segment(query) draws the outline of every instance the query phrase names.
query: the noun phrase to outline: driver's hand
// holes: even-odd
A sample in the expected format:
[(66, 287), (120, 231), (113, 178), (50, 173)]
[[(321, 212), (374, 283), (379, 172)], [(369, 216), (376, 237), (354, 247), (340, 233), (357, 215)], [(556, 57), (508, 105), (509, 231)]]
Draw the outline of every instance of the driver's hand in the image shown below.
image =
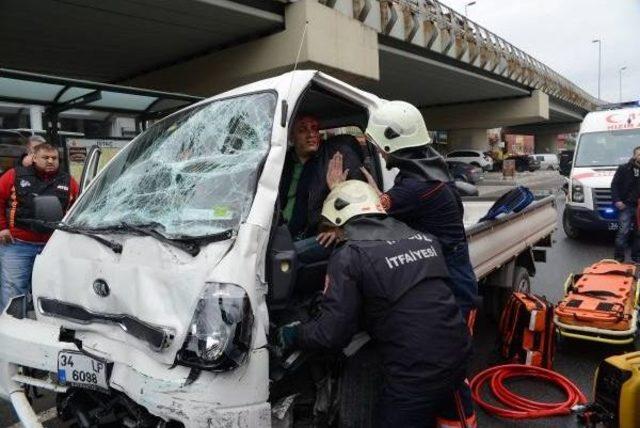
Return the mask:
[(626, 204), (623, 203), (625, 202), (619, 201), (615, 203), (616, 208), (618, 208), (620, 210), (624, 210), (626, 208)]
[(342, 234), (339, 228), (335, 228), (328, 231), (322, 232), (318, 234), (316, 239), (318, 243), (322, 246), (326, 248), (338, 242), (342, 238)]
[(9, 229), (5, 229), (0, 231), (0, 244), (12, 244), (14, 241)]
[(347, 180), (348, 173), (348, 169), (343, 171), (343, 158), (342, 154), (338, 150), (334, 155), (330, 161), (327, 170), (326, 181), (327, 179), (327, 185), (331, 191), (335, 186)]

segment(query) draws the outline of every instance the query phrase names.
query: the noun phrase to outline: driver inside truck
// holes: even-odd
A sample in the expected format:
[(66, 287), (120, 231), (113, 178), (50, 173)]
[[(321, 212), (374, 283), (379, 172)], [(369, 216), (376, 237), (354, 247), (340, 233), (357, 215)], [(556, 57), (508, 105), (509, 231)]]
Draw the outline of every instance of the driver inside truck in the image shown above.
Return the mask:
[[(314, 115), (302, 114), (294, 120), (290, 136), (290, 147), (286, 155), (279, 195), (282, 218), (287, 225), (294, 241), (294, 246), (299, 260), (303, 265), (328, 259), (341, 233), (335, 228), (323, 231), (318, 229), (322, 204), (329, 192), (326, 180), (329, 157), (338, 151), (345, 160), (344, 164), (346, 168), (344, 178), (365, 179), (360, 170), (362, 162), (354, 147), (358, 145), (354, 137), (339, 136), (323, 142), (321, 138), (319, 121)], [(344, 142), (346, 138), (353, 138), (354, 145)]]

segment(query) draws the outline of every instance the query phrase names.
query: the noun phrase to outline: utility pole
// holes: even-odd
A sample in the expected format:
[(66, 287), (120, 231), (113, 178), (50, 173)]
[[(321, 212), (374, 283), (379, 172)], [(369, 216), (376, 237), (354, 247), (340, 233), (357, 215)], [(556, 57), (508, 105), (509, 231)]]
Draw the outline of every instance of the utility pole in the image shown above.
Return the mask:
[(476, 1), (471, 1), (465, 5), (465, 17), (469, 18), (468, 17), (468, 7), (476, 4)]
[(598, 99), (600, 99), (601, 93), (601, 75), (602, 53), (602, 43), (601, 39), (596, 39), (591, 42), (594, 43), (598, 43), (599, 50), (598, 59)]
[(619, 101), (621, 104), (622, 100), (622, 72), (628, 68), (625, 66), (623, 66), (619, 68)]

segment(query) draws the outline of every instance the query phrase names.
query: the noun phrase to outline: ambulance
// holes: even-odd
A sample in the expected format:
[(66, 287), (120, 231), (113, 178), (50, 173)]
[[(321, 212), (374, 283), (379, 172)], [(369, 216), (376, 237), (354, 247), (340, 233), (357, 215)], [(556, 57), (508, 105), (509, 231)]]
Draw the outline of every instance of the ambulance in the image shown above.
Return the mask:
[(613, 231), (618, 230), (617, 213), (611, 198), (611, 182), (618, 166), (629, 161), (635, 147), (640, 146), (640, 101), (604, 107), (587, 115), (581, 125), (569, 178), (567, 201), (563, 215), (563, 228), (567, 236), (575, 239), (588, 230), (606, 230)]

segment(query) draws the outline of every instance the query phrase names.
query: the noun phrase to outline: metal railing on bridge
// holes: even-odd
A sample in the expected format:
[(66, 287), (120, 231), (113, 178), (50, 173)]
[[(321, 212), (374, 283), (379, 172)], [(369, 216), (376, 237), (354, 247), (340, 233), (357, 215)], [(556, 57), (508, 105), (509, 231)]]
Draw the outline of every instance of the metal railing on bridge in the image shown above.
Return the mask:
[(587, 110), (594, 110), (602, 102), (541, 62), (480, 25), (435, 0), (317, 0), (325, 5), (355, 18), (383, 34), (427, 49), (519, 83), (530, 88), (542, 90), (551, 96)]

